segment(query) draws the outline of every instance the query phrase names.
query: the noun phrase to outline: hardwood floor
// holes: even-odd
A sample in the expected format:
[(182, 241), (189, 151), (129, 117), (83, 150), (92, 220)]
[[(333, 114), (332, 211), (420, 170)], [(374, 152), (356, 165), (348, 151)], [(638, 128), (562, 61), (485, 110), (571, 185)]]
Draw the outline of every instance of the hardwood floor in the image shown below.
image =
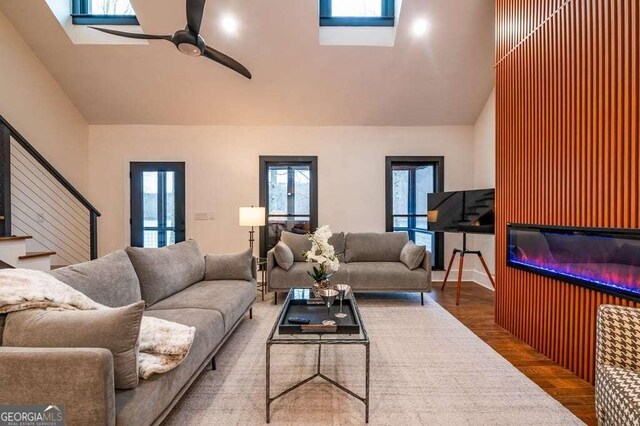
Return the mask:
[(458, 307), (455, 303), (455, 283), (449, 282), (444, 292), (440, 290), (441, 283), (434, 282), (434, 289), (429, 296), (443, 307), (524, 374), (588, 425), (597, 425), (594, 398), (594, 388), (587, 382), (552, 361), (512, 335), (494, 322), (494, 292), (474, 283), (463, 283), (461, 301)]

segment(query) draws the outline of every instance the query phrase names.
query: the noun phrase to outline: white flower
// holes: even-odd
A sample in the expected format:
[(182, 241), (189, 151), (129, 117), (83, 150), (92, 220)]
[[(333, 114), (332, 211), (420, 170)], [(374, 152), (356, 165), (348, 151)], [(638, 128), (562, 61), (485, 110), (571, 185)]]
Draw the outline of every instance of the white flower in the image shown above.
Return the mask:
[(308, 238), (311, 242), (311, 249), (304, 253), (304, 257), (310, 262), (317, 262), (323, 270), (327, 270), (331, 272), (336, 272), (339, 268), (339, 261), (336, 256), (334, 247), (329, 243), (332, 233), (328, 225), (326, 225), (319, 228), (312, 234), (308, 234)]

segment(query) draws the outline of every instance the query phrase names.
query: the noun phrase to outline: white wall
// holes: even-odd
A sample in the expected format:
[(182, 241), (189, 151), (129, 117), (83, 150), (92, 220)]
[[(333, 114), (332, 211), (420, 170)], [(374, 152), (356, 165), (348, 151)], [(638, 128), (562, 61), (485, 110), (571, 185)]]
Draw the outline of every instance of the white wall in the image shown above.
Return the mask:
[[(145, 126), (137, 125), (125, 126), (90, 126), (89, 162), (90, 166), (90, 195), (103, 215), (99, 220), (99, 250), (102, 255), (129, 244), (128, 162), (137, 160), (158, 161), (187, 161), (187, 236), (198, 240), (204, 250), (210, 252), (239, 251), (248, 245), (248, 229), (238, 227), (238, 207), (258, 204), (258, 160), (260, 155), (318, 155), (319, 181), (319, 224), (329, 224), (336, 231), (385, 231), (385, 155), (445, 155), (445, 190), (458, 190), (473, 187), (473, 144), (474, 128), (470, 126), (444, 127), (305, 127)], [(193, 212), (214, 212), (214, 221), (193, 221)], [(454, 236), (447, 241), (446, 253), (450, 251), (457, 242)]]
[[(478, 189), (495, 187), (496, 158), (495, 143), (495, 87), (486, 102), (485, 105), (474, 126), (474, 186)], [(495, 236), (475, 235), (470, 239), (471, 249), (481, 251), (485, 259), (492, 274), (495, 272)], [(474, 276), (474, 280), (486, 286), (492, 287), (479, 261), (475, 259), (473, 260)]]
[(82, 193), (88, 188), (88, 126), (83, 117), (4, 15), (0, 12), (0, 114), (19, 132)]

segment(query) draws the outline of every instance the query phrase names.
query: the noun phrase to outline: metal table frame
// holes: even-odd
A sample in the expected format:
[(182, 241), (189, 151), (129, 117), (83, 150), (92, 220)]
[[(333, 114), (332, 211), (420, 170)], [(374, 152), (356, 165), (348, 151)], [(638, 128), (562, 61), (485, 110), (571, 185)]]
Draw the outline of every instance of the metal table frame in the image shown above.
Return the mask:
[[(266, 422), (270, 424), (270, 407), (273, 402), (317, 377), (321, 378), (341, 390), (362, 402), (365, 404), (365, 421), (367, 424), (369, 420), (370, 388), (370, 341), (355, 299), (352, 294), (350, 295), (358, 321), (360, 325), (363, 337), (361, 338), (351, 338), (324, 340), (322, 338), (322, 334), (308, 334), (317, 338), (281, 338), (275, 339), (273, 338), (277, 330), (282, 318), (285, 314), (287, 306), (292, 294), (295, 289), (291, 289), (280, 313), (270, 333), (266, 343)], [(316, 373), (272, 397), (270, 391), (271, 347), (274, 345), (318, 345), (318, 352)], [(321, 363), (322, 345), (361, 345), (365, 346), (366, 356), (365, 367), (365, 397), (359, 395), (325, 375), (321, 371)]]
[(262, 301), (264, 301), (267, 285), (266, 276), (267, 262), (267, 258), (258, 257), (256, 260), (256, 266), (257, 270), (261, 275), (261, 280), (257, 284), (257, 288), (261, 294)]

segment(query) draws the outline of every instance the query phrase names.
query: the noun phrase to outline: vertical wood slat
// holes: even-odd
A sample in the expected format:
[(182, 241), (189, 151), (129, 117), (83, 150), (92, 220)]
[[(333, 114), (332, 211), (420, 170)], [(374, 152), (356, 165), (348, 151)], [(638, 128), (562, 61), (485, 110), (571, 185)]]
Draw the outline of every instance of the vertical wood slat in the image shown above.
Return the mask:
[(637, 228), (640, 224), (640, 107), (640, 4), (635, 0), (496, 0), (496, 205), (497, 289), (495, 315), (498, 323), (541, 352), (591, 383), (594, 379), (595, 319), (598, 306), (604, 302), (634, 306), (638, 304), (591, 290), (506, 267), (506, 223), (513, 222), (552, 225)]

